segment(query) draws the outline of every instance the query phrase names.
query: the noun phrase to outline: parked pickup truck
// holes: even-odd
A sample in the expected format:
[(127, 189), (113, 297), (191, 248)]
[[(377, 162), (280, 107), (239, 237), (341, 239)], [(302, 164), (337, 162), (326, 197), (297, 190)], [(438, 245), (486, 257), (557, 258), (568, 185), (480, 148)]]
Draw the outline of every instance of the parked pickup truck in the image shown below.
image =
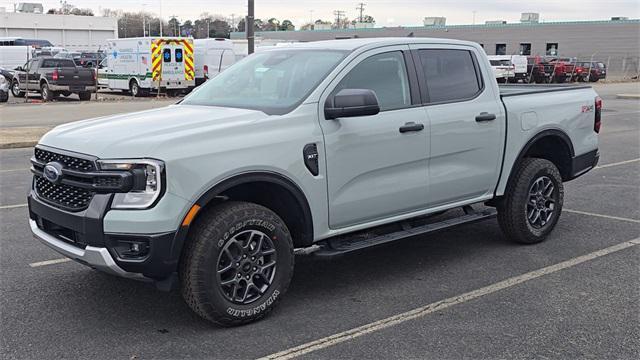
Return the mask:
[(69, 96), (73, 93), (78, 94), (80, 100), (90, 100), (91, 95), (96, 89), (96, 84), (95, 71), (92, 69), (81, 68), (76, 66), (73, 60), (60, 58), (46, 57), (31, 59), (22, 67), (17, 68), (13, 78), (11, 90), (14, 97), (24, 97), (26, 93), (28, 83), (28, 91), (40, 92), (44, 101), (50, 101), (59, 95)]
[[(602, 102), (590, 86), (558, 86), (512, 85), (499, 88), (484, 50), (476, 43), (446, 39), (410, 38), (376, 38), (302, 43), (261, 51), (231, 66), (176, 104), (163, 108), (60, 125), (42, 137), (32, 158), (33, 184), (28, 199), (31, 230), (42, 242), (71, 259), (111, 274), (155, 282), (160, 289), (180, 288), (185, 301), (200, 316), (219, 325), (239, 325), (265, 316), (285, 294), (294, 270), (294, 251), (329, 257), (496, 216), (506, 238), (525, 245), (544, 241), (557, 224), (563, 207), (563, 183), (590, 171), (599, 160), (598, 141)], [(446, 214), (429, 216), (456, 208)]]

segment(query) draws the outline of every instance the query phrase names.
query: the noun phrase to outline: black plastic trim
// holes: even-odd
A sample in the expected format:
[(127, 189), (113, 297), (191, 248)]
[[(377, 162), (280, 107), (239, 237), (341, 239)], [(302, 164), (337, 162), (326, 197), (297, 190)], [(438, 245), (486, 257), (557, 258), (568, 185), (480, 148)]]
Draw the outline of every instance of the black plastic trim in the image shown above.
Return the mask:
[[(202, 207), (206, 206), (212, 200), (227, 190), (238, 185), (254, 182), (270, 182), (282, 186), (292, 194), (302, 210), (302, 217), (305, 225), (305, 229), (302, 235), (302, 239), (303, 245), (311, 245), (313, 242), (313, 220), (308, 202), (302, 190), (290, 179), (278, 173), (272, 172), (249, 172), (239, 174), (222, 181), (215, 185), (200, 197), (195, 203)], [(178, 247), (182, 244), (176, 244)]]
[(572, 180), (584, 174), (590, 170), (596, 167), (599, 160), (599, 150), (597, 149), (581, 155), (573, 157), (571, 167), (570, 178), (567, 180)]

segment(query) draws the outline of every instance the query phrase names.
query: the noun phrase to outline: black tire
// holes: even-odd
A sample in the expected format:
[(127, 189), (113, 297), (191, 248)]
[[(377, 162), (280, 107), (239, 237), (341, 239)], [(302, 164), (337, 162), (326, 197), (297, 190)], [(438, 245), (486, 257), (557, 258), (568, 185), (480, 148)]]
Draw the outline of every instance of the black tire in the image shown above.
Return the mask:
[(60, 94), (63, 95), (65, 97), (67, 97), (71, 95), (72, 93), (68, 91), (64, 91)]
[(0, 91), (0, 102), (7, 102), (9, 97), (9, 96), (8, 92)]
[(54, 92), (50, 90), (48, 84), (46, 83), (42, 83), (40, 87), (40, 91), (42, 96), (43, 101), (48, 102), (48, 101), (52, 101), (54, 98)]
[(593, 75), (595, 76), (590, 76), (589, 79), (590, 82), (598, 82), (600, 78), (598, 75)]
[[(498, 221), (501, 228), (506, 237), (515, 242), (526, 244), (531, 244), (543, 242), (558, 222), (562, 210), (564, 191), (561, 176), (556, 166), (548, 160), (536, 158), (525, 158), (520, 164), (508, 185), (504, 197), (498, 206)], [(542, 188), (546, 192), (546, 185), (534, 189), (542, 178), (543, 185), (547, 180), (553, 185), (548, 200), (546, 196), (530, 195), (536, 193), (535, 189)], [(548, 207), (553, 207), (549, 215)], [(536, 221), (531, 221), (533, 217)]]
[(91, 98), (91, 92), (85, 91), (86, 92), (82, 92), (78, 93), (79, 99), (82, 101), (89, 101)]
[(143, 89), (141, 88), (136, 80), (131, 80), (129, 84), (129, 91), (132, 96), (136, 97), (140, 97), (145, 96)]
[(19, 84), (17, 80), (15, 80), (12, 82), (11, 91), (13, 96), (16, 97), (20, 98), (24, 97), (26, 93), (25, 92), (20, 90), (19, 88)]
[[(192, 310), (205, 319), (221, 326), (235, 326), (259, 320), (269, 313), (277, 304), (288, 288), (293, 273), (294, 261), (292, 238), (284, 222), (272, 211), (262, 206), (252, 203), (229, 201), (209, 209), (199, 217), (183, 251), (180, 267), (181, 290), (183, 297)], [(258, 238), (262, 245), (257, 247)]]

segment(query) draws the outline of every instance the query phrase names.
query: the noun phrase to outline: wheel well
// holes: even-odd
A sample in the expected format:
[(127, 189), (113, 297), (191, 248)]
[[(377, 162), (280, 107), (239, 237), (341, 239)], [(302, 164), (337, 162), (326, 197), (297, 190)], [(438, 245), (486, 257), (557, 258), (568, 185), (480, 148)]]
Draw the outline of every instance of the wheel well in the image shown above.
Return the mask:
[(131, 89), (132, 85), (132, 83), (136, 82), (136, 84), (137, 82), (139, 87), (139, 84), (136, 78), (131, 78), (129, 81), (129, 89)]
[(44, 79), (41, 79), (40, 82), (40, 87), (42, 87), (42, 85), (47, 83), (48, 82)]
[(295, 247), (303, 247), (310, 246), (313, 242), (313, 229), (311, 213), (306, 199), (298, 187), (289, 181), (270, 175), (248, 175), (226, 181), (210, 190), (197, 202), (202, 208), (197, 214), (202, 214), (206, 209), (228, 200), (251, 202), (265, 207), (276, 213), (285, 223), (290, 232)]
[(567, 180), (571, 178), (572, 156), (572, 149), (562, 137), (554, 135), (546, 135), (537, 139), (528, 146), (523, 155), (521, 155), (520, 160), (529, 157), (542, 158), (550, 161), (558, 168), (563, 180)]

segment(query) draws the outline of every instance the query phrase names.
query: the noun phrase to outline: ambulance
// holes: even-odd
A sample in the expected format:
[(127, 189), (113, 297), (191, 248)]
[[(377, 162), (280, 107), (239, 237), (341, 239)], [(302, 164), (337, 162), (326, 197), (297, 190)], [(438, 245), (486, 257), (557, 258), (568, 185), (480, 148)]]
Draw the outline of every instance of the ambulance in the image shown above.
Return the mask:
[(144, 96), (150, 93), (157, 93), (159, 88), (160, 92), (175, 93), (187, 91), (195, 87), (194, 56), (193, 38), (175, 37), (139, 37), (107, 40), (106, 58), (98, 65), (98, 82), (101, 87), (129, 92), (134, 96)]

